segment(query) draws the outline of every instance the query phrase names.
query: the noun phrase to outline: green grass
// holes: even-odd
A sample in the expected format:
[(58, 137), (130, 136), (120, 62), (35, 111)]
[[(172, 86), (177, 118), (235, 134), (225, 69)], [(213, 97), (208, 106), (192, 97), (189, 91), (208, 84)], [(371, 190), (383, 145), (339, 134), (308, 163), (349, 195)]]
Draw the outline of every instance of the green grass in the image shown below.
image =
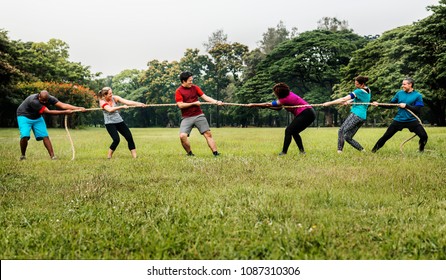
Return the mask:
[[(359, 153), (347, 144), (342, 155), (336, 152), (337, 128), (311, 128), (301, 133), (308, 155), (300, 156), (293, 142), (287, 156), (279, 157), (285, 128), (212, 128), (221, 155), (218, 159), (213, 157), (202, 136), (195, 129), (190, 137), (195, 158), (186, 157), (178, 138), (178, 129), (132, 129), (139, 157), (133, 160), (123, 138), (112, 160), (105, 159), (111, 140), (104, 128), (71, 130), (77, 157), (71, 162), (71, 145), (63, 129), (50, 129), (50, 135), (58, 160), (51, 161), (41, 142), (30, 140), (26, 161), (20, 161), (18, 129), (0, 129), (0, 259), (268, 259), (446, 259), (446, 166), (446, 128), (428, 127), (429, 140), (424, 154), (417, 153), (418, 137), (404, 145), (404, 155), (399, 151), (399, 144), (412, 135), (406, 130), (398, 133), (377, 153)], [(361, 128), (355, 137), (369, 152), (385, 128)]]

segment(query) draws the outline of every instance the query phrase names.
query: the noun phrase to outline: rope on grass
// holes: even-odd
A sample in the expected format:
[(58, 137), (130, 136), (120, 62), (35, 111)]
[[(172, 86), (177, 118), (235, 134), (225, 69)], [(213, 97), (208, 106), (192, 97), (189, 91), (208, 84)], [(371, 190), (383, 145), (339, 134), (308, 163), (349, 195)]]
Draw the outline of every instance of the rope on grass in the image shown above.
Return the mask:
[(72, 155), (72, 159), (70, 160), (74, 160), (75, 158), (75, 151), (74, 144), (69, 131), (68, 126), (68, 115), (66, 114), (64, 118), (64, 123), (66, 132), (71, 144)]

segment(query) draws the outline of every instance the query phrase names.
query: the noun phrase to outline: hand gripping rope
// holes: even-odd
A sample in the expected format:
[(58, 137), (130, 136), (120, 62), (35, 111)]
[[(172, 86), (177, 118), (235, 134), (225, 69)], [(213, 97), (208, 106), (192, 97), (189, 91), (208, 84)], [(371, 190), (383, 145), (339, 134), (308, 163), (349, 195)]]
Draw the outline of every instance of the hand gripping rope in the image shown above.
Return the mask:
[[(65, 129), (71, 145), (72, 157), (71, 161), (75, 159), (75, 150), (73, 142), (68, 127), (68, 115), (65, 115), (64, 121)], [(164, 104), (146, 104), (142, 106), (139, 105), (135, 106), (127, 106), (127, 108), (135, 108), (156, 107), (160, 107), (177, 106), (177, 103), (168, 103)], [(264, 104), (260, 103), (245, 104), (237, 103), (227, 103), (223, 102), (221, 106), (229, 106), (252, 107), (268, 107), (266, 106), (260, 106)], [(283, 108), (290, 108), (313, 107), (322, 107), (325, 105), (321, 104), (310, 104), (290, 106), (280, 106)], [(403, 155), (403, 146), (409, 141), (415, 137), (415, 134), (400, 144), (400, 150)], [(403, 109), (407, 110), (411, 114), (418, 120), (421, 125), (423, 125), (422, 122), (418, 116), (410, 110), (406, 108)], [(376, 105), (394, 106), (398, 106), (398, 104), (390, 103), (379, 103)], [(348, 103), (348, 105), (372, 105), (372, 103)], [(101, 108), (87, 108), (84, 112), (89, 111), (104, 110)], [(216, 105), (216, 103), (210, 102), (201, 102), (200, 105)], [(74, 110), (71, 112), (82, 112), (81, 110)]]

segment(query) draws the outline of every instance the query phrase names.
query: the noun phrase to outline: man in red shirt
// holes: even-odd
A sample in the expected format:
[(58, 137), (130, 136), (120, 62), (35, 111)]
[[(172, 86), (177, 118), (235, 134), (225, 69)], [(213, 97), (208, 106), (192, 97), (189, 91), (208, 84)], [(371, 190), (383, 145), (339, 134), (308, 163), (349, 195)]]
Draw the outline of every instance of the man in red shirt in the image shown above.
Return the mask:
[(175, 95), (175, 99), (178, 106), (181, 110), (182, 115), (182, 119), (180, 127), (180, 136), (181, 143), (188, 156), (194, 156), (191, 149), (190, 143), (188, 138), (193, 127), (195, 126), (205, 138), (209, 147), (213, 151), (214, 156), (218, 156), (219, 154), (217, 150), (216, 144), (212, 136), (208, 122), (200, 106), (199, 97), (210, 103), (214, 103), (218, 105), (222, 105), (222, 101), (218, 101), (208, 96), (197, 86), (193, 84), (193, 75), (189, 72), (184, 72), (180, 74), (181, 86), (177, 88)]

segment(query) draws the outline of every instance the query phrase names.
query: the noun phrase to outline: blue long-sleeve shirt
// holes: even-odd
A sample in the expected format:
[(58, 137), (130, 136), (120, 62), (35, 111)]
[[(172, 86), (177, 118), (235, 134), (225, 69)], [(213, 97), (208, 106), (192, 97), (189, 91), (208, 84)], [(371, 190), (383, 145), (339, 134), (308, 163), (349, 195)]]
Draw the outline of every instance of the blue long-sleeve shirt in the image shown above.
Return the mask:
[[(408, 105), (414, 106), (423, 107), (424, 105), (422, 98), (422, 96), (419, 92), (414, 90), (411, 92), (406, 92), (403, 90), (399, 90), (391, 100), (390, 102), (393, 103), (404, 103)], [(398, 106), (398, 111), (395, 117), (394, 118), (395, 121), (402, 122), (410, 122), (418, 120), (410, 113), (405, 109), (403, 108), (399, 108)]]

